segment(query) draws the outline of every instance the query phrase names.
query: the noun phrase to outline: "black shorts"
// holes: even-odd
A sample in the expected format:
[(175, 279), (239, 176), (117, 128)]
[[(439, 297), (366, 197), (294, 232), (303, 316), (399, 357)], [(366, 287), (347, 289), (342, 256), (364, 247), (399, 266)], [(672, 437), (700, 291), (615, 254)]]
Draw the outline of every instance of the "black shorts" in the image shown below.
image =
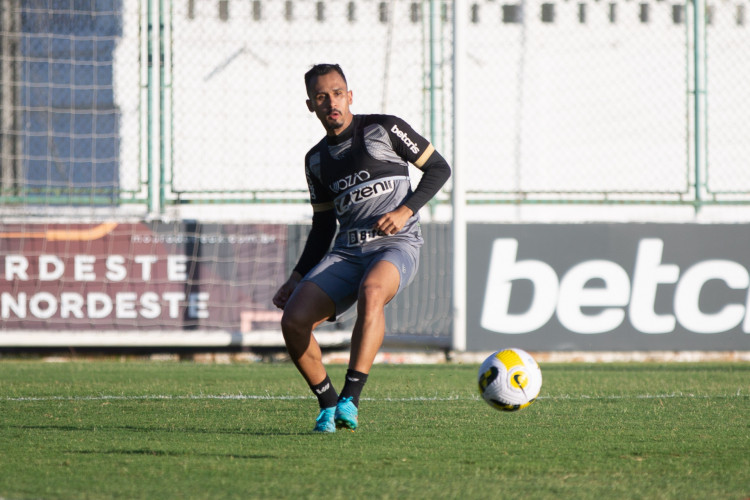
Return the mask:
[(357, 300), (360, 284), (365, 275), (374, 264), (381, 261), (388, 261), (395, 265), (399, 271), (400, 279), (398, 293), (411, 283), (416, 275), (419, 262), (419, 248), (409, 244), (400, 244), (382, 248), (374, 252), (364, 253), (358, 248), (342, 250), (335, 250), (328, 254), (304, 277), (303, 281), (310, 281), (322, 289), (335, 303), (335, 316), (329, 319), (333, 320), (351, 307)]

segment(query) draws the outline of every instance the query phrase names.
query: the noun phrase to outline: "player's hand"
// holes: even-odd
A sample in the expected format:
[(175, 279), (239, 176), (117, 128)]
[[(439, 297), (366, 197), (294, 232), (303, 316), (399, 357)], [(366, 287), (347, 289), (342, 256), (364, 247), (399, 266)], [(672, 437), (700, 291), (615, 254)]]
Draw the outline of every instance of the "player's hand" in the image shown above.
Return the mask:
[(412, 210), (403, 205), (393, 211), (383, 215), (377, 222), (373, 228), (380, 231), (387, 235), (393, 235), (398, 233), (404, 226), (408, 220), (413, 214)]
[(297, 272), (293, 272), (289, 278), (277, 291), (272, 300), (273, 304), (280, 309), (284, 309), (284, 307), (302, 278)]

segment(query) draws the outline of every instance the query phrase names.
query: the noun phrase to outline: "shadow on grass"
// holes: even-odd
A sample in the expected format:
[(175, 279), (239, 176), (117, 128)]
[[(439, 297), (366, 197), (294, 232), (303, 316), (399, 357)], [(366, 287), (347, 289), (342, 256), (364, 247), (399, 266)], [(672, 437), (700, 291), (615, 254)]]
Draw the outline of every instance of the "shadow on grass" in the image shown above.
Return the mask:
[(295, 432), (275, 430), (267, 430), (267, 431), (243, 429), (211, 429), (176, 427), (148, 427), (126, 426), (82, 426), (60, 425), (10, 425), (5, 427), (7, 428), (26, 430), (40, 430), (74, 432), (95, 432), (118, 431), (127, 431), (141, 433), (175, 433), (214, 434), (247, 435), (245, 436), (298, 436), (310, 434), (306, 432)]
[(132, 450), (65, 450), (64, 453), (86, 455), (136, 455), (162, 457), (205, 457), (235, 459), (274, 459), (279, 458), (275, 455), (250, 455), (228, 454), (217, 454), (189, 452), (176, 452), (160, 450), (142, 449), (136, 449)]

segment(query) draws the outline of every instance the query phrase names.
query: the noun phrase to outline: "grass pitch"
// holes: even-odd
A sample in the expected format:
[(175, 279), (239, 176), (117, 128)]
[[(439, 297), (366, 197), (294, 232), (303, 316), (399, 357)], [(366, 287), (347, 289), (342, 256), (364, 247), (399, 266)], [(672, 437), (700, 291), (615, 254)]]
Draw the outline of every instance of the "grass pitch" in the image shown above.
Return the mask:
[[(360, 406), (360, 430), (326, 435), (311, 434), (318, 405), (291, 363), (210, 365), (173, 362), (71, 362), (0, 361), (0, 499), (206, 498), (575, 498), (744, 499), (750, 497), (750, 364), (542, 364), (544, 379), (540, 400), (517, 413), (499, 413), (477, 397), (475, 365), (374, 366)], [(332, 366), (331, 378), (340, 388), (346, 367)]]

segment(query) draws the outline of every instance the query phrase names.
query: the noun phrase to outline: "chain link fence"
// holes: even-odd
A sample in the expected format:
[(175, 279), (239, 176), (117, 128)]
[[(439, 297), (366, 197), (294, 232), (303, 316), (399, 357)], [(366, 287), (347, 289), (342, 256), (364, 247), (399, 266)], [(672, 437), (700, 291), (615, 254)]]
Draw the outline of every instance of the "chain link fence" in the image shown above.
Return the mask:
[(748, 117), (750, 113), (750, 101), (747, 97), (746, 81), (750, 73), (750, 28), (748, 24), (747, 10), (750, 5), (746, 2), (718, 2), (709, 4), (706, 10), (707, 31), (705, 45), (706, 55), (707, 131), (707, 165), (706, 188), (712, 199), (731, 200), (746, 199), (748, 190), (748, 168), (750, 164), (750, 142), (748, 138)]
[[(430, 92), (442, 93), (443, 88), (429, 89), (430, 50), (427, 17), (422, 4), (406, 2), (289, 2), (195, 2), (173, 3), (173, 129), (174, 153), (170, 192), (181, 199), (193, 198), (206, 191), (233, 193), (229, 196), (263, 197), (263, 192), (306, 197), (306, 186), (302, 168), (304, 155), (324, 134), (315, 116), (307, 111), (303, 74), (316, 62), (339, 62), (344, 69), (354, 93), (353, 111), (399, 114), (426, 135), (435, 135), (431, 128)], [(449, 75), (450, 55), (448, 51), (436, 65), (441, 76)], [(446, 131), (436, 129), (442, 141)]]
[[(750, 76), (750, 31), (747, 25), (746, 2), (738, 0), (678, 3), (661, 0), (484, 0), (457, 3), (466, 22), (462, 57), (466, 89), (466, 130), (452, 130), (454, 2), (401, 0), (160, 0), (79, 2), (71, 0), (4, 0), (0, 20), (2, 116), (1, 148), (3, 209), (76, 205), (120, 207), (134, 203), (153, 215), (186, 204), (305, 202), (307, 197), (302, 168), (303, 155), (324, 133), (317, 120), (305, 107), (304, 72), (315, 62), (338, 62), (343, 66), (354, 94), (354, 112), (398, 114), (432, 141), (443, 155), (451, 159), (454, 134), (461, 134), (468, 146), (461, 172), (470, 202), (570, 202), (745, 203), (750, 201), (749, 103), (744, 83)], [(448, 200), (451, 185), (439, 199)]]

